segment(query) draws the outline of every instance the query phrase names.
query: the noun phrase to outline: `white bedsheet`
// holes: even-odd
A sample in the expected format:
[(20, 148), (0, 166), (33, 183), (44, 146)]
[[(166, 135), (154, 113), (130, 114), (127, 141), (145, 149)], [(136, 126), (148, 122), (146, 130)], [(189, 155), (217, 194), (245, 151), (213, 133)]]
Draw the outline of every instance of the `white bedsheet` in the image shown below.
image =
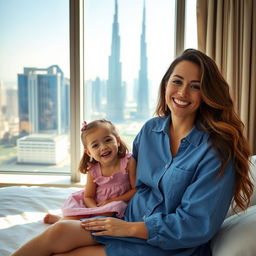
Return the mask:
[(73, 192), (82, 189), (80, 188), (66, 188), (44, 187), (34, 186), (30, 187), (24, 186), (13, 186), (9, 187), (0, 188), (0, 256), (9, 256), (15, 249), (34, 236), (44, 230), (49, 225), (43, 223), (43, 218), (47, 212), (55, 214), (61, 214), (60, 208), (67, 197)]

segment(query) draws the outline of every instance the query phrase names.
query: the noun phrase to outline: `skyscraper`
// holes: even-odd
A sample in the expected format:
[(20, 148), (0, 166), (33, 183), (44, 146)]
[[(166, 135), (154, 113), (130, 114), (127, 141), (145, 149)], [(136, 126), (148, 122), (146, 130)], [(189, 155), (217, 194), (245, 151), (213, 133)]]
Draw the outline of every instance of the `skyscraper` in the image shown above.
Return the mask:
[(148, 118), (149, 114), (149, 99), (148, 101), (149, 96), (148, 87), (147, 66), (147, 54), (146, 33), (146, 29), (145, 22), (146, 18), (145, 7), (145, 0), (144, 2), (143, 14), (142, 25), (142, 30), (140, 44), (140, 66), (138, 82), (138, 86), (137, 105), (137, 118), (139, 119), (143, 119)]
[(107, 118), (113, 121), (122, 121), (124, 117), (124, 91), (122, 83), (122, 76), (121, 71), (122, 69), (120, 59), (120, 38), (119, 34), (118, 11), (118, 7), (117, 0), (115, 0), (115, 8), (114, 19), (112, 29), (111, 55), (109, 57), (109, 68), (108, 72), (107, 91)]
[(56, 64), (47, 68), (24, 68), (24, 74), (18, 74), (18, 102), (19, 110), (20, 128), (30, 133), (46, 133), (63, 134), (67, 132), (69, 125), (69, 86), (68, 81), (64, 79), (64, 75), (61, 69)]
[(101, 89), (102, 91), (102, 86), (101, 81), (99, 77), (95, 77), (97, 78), (93, 81), (92, 82), (92, 111), (95, 112), (100, 112), (101, 108), (101, 102), (102, 94)]

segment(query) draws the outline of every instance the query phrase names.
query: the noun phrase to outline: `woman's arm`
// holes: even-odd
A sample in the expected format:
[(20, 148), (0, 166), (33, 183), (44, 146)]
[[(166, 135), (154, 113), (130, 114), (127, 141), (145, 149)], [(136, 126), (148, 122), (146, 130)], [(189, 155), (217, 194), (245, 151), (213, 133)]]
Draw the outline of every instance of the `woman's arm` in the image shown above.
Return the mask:
[(95, 200), (96, 188), (97, 185), (94, 183), (92, 175), (89, 173), (88, 172), (87, 177), (86, 188), (84, 194), (84, 203), (86, 207), (91, 208), (97, 207), (97, 205)]
[(108, 203), (115, 201), (124, 201), (126, 202), (130, 200), (132, 196), (136, 193), (136, 187), (135, 189), (136, 181), (136, 160), (132, 157), (130, 158), (129, 158), (126, 169), (129, 175), (129, 179), (131, 187), (131, 189), (125, 193), (117, 197), (107, 200), (104, 201), (99, 203), (97, 206), (102, 206)]
[(86, 230), (97, 231), (99, 232), (95, 232), (91, 235), (97, 236), (106, 235), (110, 236), (123, 237), (132, 237), (139, 238), (147, 240), (148, 238), (148, 234), (146, 226), (144, 222), (127, 222), (116, 218), (106, 217), (108, 218), (103, 218), (89, 219), (82, 221), (81, 222), (82, 228), (83, 226)]

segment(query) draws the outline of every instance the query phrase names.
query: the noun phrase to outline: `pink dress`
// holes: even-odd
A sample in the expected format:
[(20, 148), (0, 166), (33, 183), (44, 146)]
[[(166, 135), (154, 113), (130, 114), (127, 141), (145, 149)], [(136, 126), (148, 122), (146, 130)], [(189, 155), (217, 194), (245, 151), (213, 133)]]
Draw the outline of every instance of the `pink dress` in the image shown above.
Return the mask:
[[(120, 159), (120, 170), (109, 177), (103, 176), (100, 167), (99, 163), (91, 165), (89, 172), (92, 176), (94, 181), (97, 185), (96, 192), (96, 203), (119, 196), (125, 193), (131, 189), (129, 179), (129, 175), (126, 169), (127, 164), (131, 154), (127, 154), (124, 158)], [(123, 217), (125, 210), (127, 206), (127, 203), (123, 201), (114, 201), (103, 206), (92, 208), (86, 208), (83, 202), (84, 189), (73, 193), (71, 195), (64, 204), (62, 208), (63, 216), (70, 216), (85, 215), (89, 217), (108, 212), (115, 212), (117, 217)]]

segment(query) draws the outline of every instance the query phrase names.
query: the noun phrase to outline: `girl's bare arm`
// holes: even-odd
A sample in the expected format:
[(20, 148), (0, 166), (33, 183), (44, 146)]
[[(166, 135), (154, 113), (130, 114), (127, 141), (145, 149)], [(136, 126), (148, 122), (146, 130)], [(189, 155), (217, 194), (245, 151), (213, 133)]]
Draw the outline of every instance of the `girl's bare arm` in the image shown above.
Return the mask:
[(96, 186), (98, 186), (94, 183), (93, 178), (89, 172), (87, 175), (87, 180), (85, 188), (84, 199), (84, 203), (86, 207), (91, 208), (97, 207), (96, 200), (95, 202)]

